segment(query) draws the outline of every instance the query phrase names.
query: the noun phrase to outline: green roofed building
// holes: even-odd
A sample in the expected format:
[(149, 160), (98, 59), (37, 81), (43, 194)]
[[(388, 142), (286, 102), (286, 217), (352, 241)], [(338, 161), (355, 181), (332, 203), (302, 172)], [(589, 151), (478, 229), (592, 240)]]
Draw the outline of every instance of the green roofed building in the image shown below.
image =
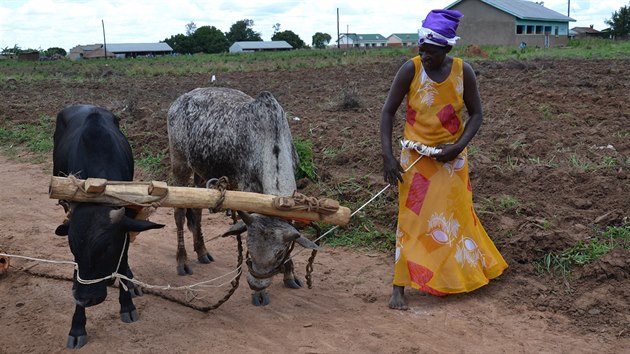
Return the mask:
[(339, 40), (339, 44), (340, 48), (362, 48), (385, 47), (387, 44), (387, 38), (379, 34), (363, 34), (349, 33), (340, 34)]
[(459, 0), (446, 7), (446, 9), (460, 11), (465, 15), (460, 21), (457, 33), (461, 38), (457, 45), (468, 45), (472, 44), (485, 45), (497, 45), (518, 46), (523, 43), (531, 47), (550, 47), (567, 45), (569, 30), (569, 22), (574, 22), (574, 19), (545, 7), (542, 1), (538, 3), (530, 1), (518, 0)]
[(390, 35), (387, 39), (387, 47), (414, 47), (418, 45), (419, 36), (417, 32), (415, 33), (394, 33)]

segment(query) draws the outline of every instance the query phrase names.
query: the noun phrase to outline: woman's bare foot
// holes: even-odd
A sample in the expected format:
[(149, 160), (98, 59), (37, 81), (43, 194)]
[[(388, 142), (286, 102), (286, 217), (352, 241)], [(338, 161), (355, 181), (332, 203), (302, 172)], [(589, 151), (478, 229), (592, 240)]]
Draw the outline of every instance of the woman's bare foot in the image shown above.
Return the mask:
[(407, 301), (404, 295), (404, 286), (398, 286), (394, 285), (392, 295), (389, 302), (389, 307), (392, 309), (403, 310), (407, 310), (408, 308)]

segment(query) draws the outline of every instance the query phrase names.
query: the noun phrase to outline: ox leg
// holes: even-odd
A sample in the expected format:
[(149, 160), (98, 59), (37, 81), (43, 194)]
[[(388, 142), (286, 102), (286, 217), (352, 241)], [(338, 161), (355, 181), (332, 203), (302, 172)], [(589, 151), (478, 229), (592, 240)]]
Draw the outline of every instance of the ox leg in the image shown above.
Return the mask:
[(213, 258), (209, 253), (206, 248), (203, 236), (201, 229), (201, 219), (202, 209), (188, 209), (187, 214), (188, 222), (188, 226), (193, 235), (194, 245), (194, 249), (197, 255), (198, 260), (200, 263), (207, 264), (215, 260)]
[(88, 342), (87, 336), (86, 327), (85, 329), (86, 321), (85, 308), (79, 305), (75, 305), (75, 311), (73, 315), (71, 327), (68, 337), (66, 345), (68, 349), (77, 349), (82, 347)]
[(303, 285), (302, 281), (295, 277), (294, 270), (294, 265), (292, 260), (289, 260), (283, 264), (283, 269), (284, 276), (283, 280), (285, 287), (295, 289), (300, 289)]
[[(134, 284), (133, 282), (121, 279), (122, 283), (123, 281), (126, 287), (127, 287), (130, 294), (131, 298), (139, 297), (144, 295), (142, 289)], [(128, 278), (133, 279), (133, 274), (130, 268), (127, 268), (127, 270), (125, 274)]]
[(174, 216), (177, 229), (177, 251), (176, 255), (177, 265), (177, 275), (189, 275), (193, 273), (191, 268), (187, 265), (187, 255), (185, 247), (184, 238), (184, 223), (186, 216), (186, 208), (174, 208)]
[[(186, 208), (174, 208), (174, 217), (177, 229), (177, 250), (176, 254), (177, 270), (177, 275), (187, 275), (192, 274), (192, 270), (187, 263), (187, 255), (184, 242), (184, 224), (186, 216)], [(171, 167), (173, 178), (173, 184), (177, 186), (188, 186), (192, 172), (186, 161), (186, 157), (177, 149), (170, 145), (169, 147), (171, 162)]]
[[(139, 315), (133, 303), (132, 298), (134, 295), (134, 290), (139, 289), (134, 286), (132, 282), (125, 282), (125, 285), (131, 284), (134, 288), (128, 287), (129, 291), (125, 290), (123, 286), (119, 286), (119, 302), (121, 307), (120, 312), (121, 320), (126, 323), (136, 322), (139, 318)], [(119, 271), (127, 276), (127, 277), (132, 278), (133, 276), (130, 269), (128, 265), (127, 254), (127, 250), (125, 250), (121, 265)]]
[(134, 304), (133, 303), (130, 292), (124, 290), (121, 286), (119, 289), (119, 302), (121, 307), (120, 312), (121, 320), (126, 323), (131, 323), (136, 321), (139, 319), (139, 315)]

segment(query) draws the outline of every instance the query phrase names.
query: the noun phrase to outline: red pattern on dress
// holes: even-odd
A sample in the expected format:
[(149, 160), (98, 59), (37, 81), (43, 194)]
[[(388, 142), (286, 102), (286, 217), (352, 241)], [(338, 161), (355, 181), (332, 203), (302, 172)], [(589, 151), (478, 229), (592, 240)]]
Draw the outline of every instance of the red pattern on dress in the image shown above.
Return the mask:
[(405, 205), (417, 215), (419, 215), (423, 205), (426, 195), (428, 189), (431, 182), (419, 173), (415, 173), (412, 180)]
[(430, 281), (433, 276), (433, 272), (429, 269), (419, 264), (409, 261), (407, 263), (409, 271), (411, 281), (412, 281), (419, 285), (419, 290), (423, 291), (430, 294), (438, 296), (443, 296), (448, 294), (436, 290), (430, 287), (426, 284)]
[(444, 108), (437, 113), (438, 118), (445, 129), (446, 129), (453, 135), (457, 133), (460, 127), (460, 123), (453, 106), (451, 104), (447, 104)]
[(407, 107), (406, 120), (407, 124), (411, 125), (412, 126), (415, 124), (416, 120), (416, 111), (414, 110), (408, 105)]

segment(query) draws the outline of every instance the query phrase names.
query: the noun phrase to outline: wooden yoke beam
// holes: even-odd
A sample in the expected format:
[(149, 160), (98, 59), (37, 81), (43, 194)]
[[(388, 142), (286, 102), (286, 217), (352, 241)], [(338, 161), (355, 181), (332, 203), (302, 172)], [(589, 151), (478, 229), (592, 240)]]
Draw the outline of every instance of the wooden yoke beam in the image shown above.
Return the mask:
[[(217, 190), (200, 188), (167, 186), (165, 182), (122, 182), (88, 178), (87, 180), (53, 176), (49, 188), (49, 198), (79, 202), (103, 203), (116, 206), (143, 205), (147, 206), (152, 204), (163, 207), (192, 208), (214, 208), (221, 199), (221, 192)], [(220, 207), (227, 209), (239, 210), (292, 219), (316, 221), (343, 226), (349, 222), (351, 212), (349, 208), (341, 206), (335, 213), (326, 215), (312, 211), (300, 210), (280, 210), (274, 207), (273, 201), (276, 196), (256, 193), (226, 190), (224, 200)], [(88, 189), (95, 192), (89, 194)]]

